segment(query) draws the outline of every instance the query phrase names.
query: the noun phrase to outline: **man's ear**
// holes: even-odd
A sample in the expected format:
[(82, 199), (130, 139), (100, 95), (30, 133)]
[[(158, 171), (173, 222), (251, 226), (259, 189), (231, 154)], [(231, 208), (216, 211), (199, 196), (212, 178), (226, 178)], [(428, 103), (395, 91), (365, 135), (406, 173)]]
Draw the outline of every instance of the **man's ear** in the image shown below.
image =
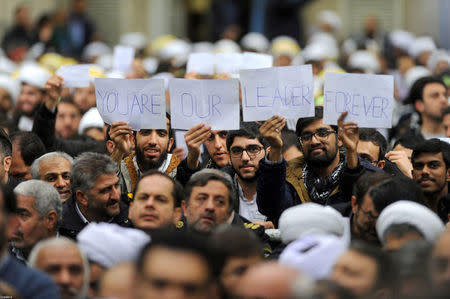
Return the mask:
[(82, 191), (81, 190), (77, 190), (75, 194), (76, 199), (78, 204), (84, 207), (87, 207), (88, 205), (88, 198), (86, 194)]
[(115, 143), (111, 140), (107, 140), (106, 143), (106, 147), (109, 154), (110, 154), (114, 151), (115, 145)]
[(382, 160), (378, 161), (378, 162), (376, 167), (382, 169), (384, 169), (386, 162), (385, 160)]
[(351, 205), (353, 214), (357, 214), (356, 213), (358, 209), (358, 204), (356, 198), (356, 196), (352, 195), (351, 200)]
[(48, 231), (54, 229), (58, 220), (58, 215), (56, 211), (55, 210), (51, 210), (45, 215), (44, 220), (44, 224)]
[(5, 172), (8, 173), (9, 173), (10, 168), (12, 163), (12, 156), (6, 156), (3, 160), (3, 167)]
[(174, 139), (172, 136), (169, 140), (168, 147), (167, 151), (170, 152), (172, 149), (174, 143)]
[(176, 225), (180, 219), (181, 218), (182, 208), (180, 207), (176, 207), (174, 210), (173, 219), (173, 223)]
[(181, 205), (182, 211), (183, 209), (183, 214), (186, 215), (187, 205), (186, 201), (184, 200), (182, 200)]
[(415, 109), (420, 113), (422, 113), (424, 110), (424, 105), (423, 101), (419, 100), (415, 100), (414, 105)]
[(446, 172), (446, 181), (449, 182), (450, 180), (450, 168), (448, 168)]
[(268, 146), (265, 150), (266, 150), (266, 155), (270, 153), (271, 147), (272, 146)]

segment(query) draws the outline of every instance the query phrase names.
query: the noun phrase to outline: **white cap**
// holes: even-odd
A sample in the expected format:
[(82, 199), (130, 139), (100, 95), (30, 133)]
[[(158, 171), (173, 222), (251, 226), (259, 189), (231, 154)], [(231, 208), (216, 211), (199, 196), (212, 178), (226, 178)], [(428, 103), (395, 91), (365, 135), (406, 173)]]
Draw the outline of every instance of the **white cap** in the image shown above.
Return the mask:
[(357, 48), (357, 44), (354, 39), (350, 38), (349, 38), (345, 40), (344, 41), (342, 44), (341, 49), (344, 54), (349, 55), (357, 51), (358, 47)]
[(328, 52), (327, 52), (326, 48), (321, 45), (321, 44), (316, 43), (314, 44), (309, 44), (304, 48), (300, 54), (303, 58), (303, 59), (306, 63), (310, 61), (319, 61), (324, 60), (329, 58)]
[(334, 31), (338, 31), (341, 29), (342, 25), (341, 17), (339, 15), (332, 11), (328, 10), (323, 10), (318, 14), (317, 19), (320, 24), (326, 24), (330, 25), (333, 29)]
[(385, 232), (392, 224), (409, 224), (417, 228), (422, 234), (427, 241), (433, 243), (437, 240), (444, 230), (444, 225), (440, 218), (431, 210), (425, 206), (415, 202), (403, 200), (401, 200), (387, 206), (381, 213), (378, 218), (376, 225), (377, 234), (382, 243), (385, 244)]
[(268, 51), (269, 47), (269, 41), (263, 34), (255, 32), (250, 32), (245, 35), (241, 40), (241, 45), (243, 49), (256, 51), (257, 52), (264, 52)]
[(417, 58), (421, 53), (434, 51), (436, 48), (436, 46), (431, 36), (422, 36), (422, 37), (418, 37), (414, 40), (409, 49), (408, 52), (409, 55), (414, 58)]
[(450, 67), (450, 54), (446, 51), (443, 49), (438, 49), (434, 51), (433, 51), (428, 60), (427, 67), (433, 74), (435, 71), (435, 69), (439, 62), (446, 62)]
[(331, 207), (321, 205), (314, 203), (305, 203), (286, 209), (281, 215), (279, 221), (279, 230), (280, 228), (282, 243), (287, 244), (301, 237), (312, 234), (329, 234), (339, 236), (343, 236), (346, 224), (341, 214)]
[(101, 67), (105, 70), (111, 70), (113, 66), (113, 61), (114, 59), (112, 54), (110, 53), (108, 54), (104, 54), (98, 57), (95, 63)]
[(13, 102), (15, 102), (20, 92), (21, 86), (20, 81), (9, 76), (5, 74), (0, 74), (0, 87), (6, 89), (10, 95), (12, 99)]
[(380, 70), (380, 65), (378, 60), (376, 56), (372, 53), (368, 51), (364, 50), (359, 50), (350, 55), (350, 56), (348, 60), (348, 65), (350, 68), (354, 68), (363, 70), (364, 72), (369, 74), (378, 73)]
[(182, 64), (186, 63), (190, 53), (191, 53), (191, 46), (187, 41), (179, 39), (177, 39), (169, 42), (163, 47), (159, 53), (159, 57), (163, 60), (169, 60), (176, 59), (178, 63), (178, 64)]
[(210, 42), (198, 42), (192, 44), (192, 53), (214, 53), (214, 44)]
[(89, 260), (99, 264), (106, 268), (109, 268), (117, 264), (127, 262), (132, 262), (136, 260), (140, 251), (144, 245), (150, 241), (150, 237), (142, 231), (137, 229), (122, 227), (116, 224), (108, 223), (89, 223), (77, 236), (77, 242), (80, 248), (86, 255)]
[(218, 41), (217, 41), (214, 46), (214, 52), (217, 53), (240, 53), (241, 51), (240, 47), (237, 43), (232, 40), (228, 39), (223, 39)]
[(390, 33), (389, 36), (390, 43), (395, 47), (403, 50), (407, 53), (409, 49), (414, 40), (415, 36), (410, 32), (402, 30), (395, 30)]
[(50, 72), (49, 72), (43, 68), (38, 64), (33, 62), (27, 62), (22, 65), (20, 69), (18, 79), (23, 83), (29, 84), (37, 87), (42, 90), (45, 84), (51, 76)]
[(270, 53), (275, 57), (281, 56), (282, 55), (286, 55), (292, 58), (296, 56), (300, 51), (300, 47), (297, 41), (291, 37), (287, 36), (278, 36), (272, 40), (270, 48)]
[(326, 57), (329, 59), (337, 59), (339, 55), (339, 49), (338, 44), (335, 38), (332, 34), (324, 32), (320, 32), (311, 36), (309, 40), (308, 39), (308, 44), (317, 44), (324, 48), (324, 50), (326, 53)]
[(0, 56), (0, 73), (4, 74), (8, 74), (8, 75), (12, 73), (17, 69), (17, 65), (11, 60), (8, 58), (4, 56)]
[(158, 59), (157, 59), (153, 57), (148, 57), (142, 60), (143, 67), (148, 74), (153, 74), (155, 73), (157, 69), (159, 64)]
[(405, 87), (409, 90), (415, 82), (419, 79), (423, 77), (430, 76), (431, 72), (426, 68), (422, 66), (416, 66), (411, 68), (406, 72), (405, 77)]
[(292, 268), (317, 280), (328, 278), (331, 274), (334, 266), (337, 260), (348, 248), (348, 242), (334, 235), (308, 235), (292, 242), (284, 249), (279, 258), (279, 263)]
[(98, 128), (103, 129), (104, 123), (104, 122), (101, 116), (96, 107), (92, 107), (84, 114), (80, 121), (80, 123), (78, 128), (78, 132), (80, 135), (84, 134), (84, 131), (89, 128)]
[(102, 42), (96, 41), (97, 42), (92, 42), (90, 43), (84, 48), (82, 56), (84, 61), (89, 61), (94, 58), (97, 57), (102, 57), (100, 56), (111, 54), (112, 52), (109, 46)]
[(126, 33), (120, 37), (120, 39), (119, 44), (127, 46), (132, 47), (139, 50), (143, 49), (147, 46), (148, 42), (147, 36), (143, 33), (139, 32), (128, 32), (130, 33)]

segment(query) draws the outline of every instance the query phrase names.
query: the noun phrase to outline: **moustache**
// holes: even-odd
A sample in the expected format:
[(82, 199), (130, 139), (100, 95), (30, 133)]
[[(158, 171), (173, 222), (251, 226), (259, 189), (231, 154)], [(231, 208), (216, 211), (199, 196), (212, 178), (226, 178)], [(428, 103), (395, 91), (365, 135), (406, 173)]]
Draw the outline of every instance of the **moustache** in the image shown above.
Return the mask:
[(314, 150), (319, 149), (323, 150), (324, 152), (328, 152), (327, 151), (326, 147), (319, 145), (317, 146), (311, 147), (308, 151), (308, 153), (310, 153)]
[(432, 178), (427, 175), (422, 175), (418, 182), (420, 183), (424, 181), (424, 180), (428, 180), (434, 182), (436, 182), (436, 180)]
[(112, 206), (119, 202), (119, 200), (114, 199), (110, 199), (109, 201), (108, 199), (107, 206)]
[(74, 296), (78, 295), (78, 292), (80, 292), (76, 289), (72, 287), (68, 287), (62, 286), (64, 287), (60, 287), (61, 294), (67, 294), (71, 298), (76, 297)]
[(201, 218), (205, 218), (203, 217), (211, 218), (215, 223), (216, 221), (216, 214), (215, 216), (214, 212), (205, 212), (201, 214), (200, 217)]

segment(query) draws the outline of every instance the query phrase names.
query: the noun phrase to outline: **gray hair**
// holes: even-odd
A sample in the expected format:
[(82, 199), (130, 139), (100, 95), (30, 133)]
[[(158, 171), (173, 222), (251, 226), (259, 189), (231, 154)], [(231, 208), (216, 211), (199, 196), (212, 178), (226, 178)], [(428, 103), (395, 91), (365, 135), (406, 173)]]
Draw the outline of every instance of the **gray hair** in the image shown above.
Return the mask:
[(117, 174), (118, 170), (117, 164), (108, 156), (103, 154), (91, 152), (87, 152), (81, 154), (75, 159), (71, 169), (71, 176), (70, 180), (73, 194), (79, 189), (85, 193), (89, 193), (89, 190), (93, 188), (95, 180), (100, 176), (104, 174)]
[(47, 183), (39, 180), (32, 179), (27, 181), (22, 182), (15, 187), (14, 192), (17, 195), (27, 196), (31, 196), (35, 198), (34, 203), (34, 207), (42, 219), (49, 211), (55, 210), (58, 216), (57, 227), (56, 225), (55, 230), (61, 222), (62, 218), (62, 204), (59, 193), (54, 187)]
[(229, 192), (229, 201), (230, 207), (229, 211), (233, 210), (237, 200), (237, 197), (233, 181), (230, 175), (226, 173), (216, 169), (203, 169), (193, 174), (187, 183), (185, 187), (185, 200), (188, 205), (189, 203), (190, 195), (191, 195), (193, 187), (200, 186), (205, 186), (210, 180), (218, 181), (222, 182), (227, 188)]
[(82, 258), (83, 268), (83, 285), (82, 289), (77, 298), (81, 299), (82, 298), (86, 298), (88, 293), (90, 277), (90, 271), (89, 264), (88, 260), (86, 256), (79, 247), (76, 242), (68, 238), (64, 237), (52, 237), (54, 238), (49, 238), (41, 241), (36, 244), (31, 251), (28, 260), (28, 265), (32, 268), (36, 268), (37, 258), (40, 251), (46, 248), (53, 247), (73, 246), (77, 248)]
[(40, 175), (39, 168), (41, 162), (45, 162), (57, 158), (63, 158), (67, 160), (72, 166), (73, 162), (73, 158), (69, 155), (67, 153), (56, 151), (57, 152), (53, 152), (47, 153), (38, 158), (38, 159), (34, 160), (30, 168), (30, 172), (33, 179), (40, 179)]

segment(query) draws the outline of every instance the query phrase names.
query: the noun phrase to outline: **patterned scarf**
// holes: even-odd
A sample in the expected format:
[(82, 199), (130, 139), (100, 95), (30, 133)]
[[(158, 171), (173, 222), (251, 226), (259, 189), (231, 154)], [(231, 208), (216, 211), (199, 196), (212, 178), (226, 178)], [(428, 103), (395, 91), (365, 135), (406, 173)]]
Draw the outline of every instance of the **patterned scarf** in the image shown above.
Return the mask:
[(302, 172), (302, 177), (305, 185), (310, 197), (311, 201), (317, 203), (325, 205), (327, 203), (329, 196), (336, 187), (338, 186), (342, 176), (344, 163), (345, 161), (345, 156), (341, 155), (339, 164), (338, 165), (331, 174), (325, 177), (318, 176), (315, 172), (311, 170), (307, 163), (305, 165)]

